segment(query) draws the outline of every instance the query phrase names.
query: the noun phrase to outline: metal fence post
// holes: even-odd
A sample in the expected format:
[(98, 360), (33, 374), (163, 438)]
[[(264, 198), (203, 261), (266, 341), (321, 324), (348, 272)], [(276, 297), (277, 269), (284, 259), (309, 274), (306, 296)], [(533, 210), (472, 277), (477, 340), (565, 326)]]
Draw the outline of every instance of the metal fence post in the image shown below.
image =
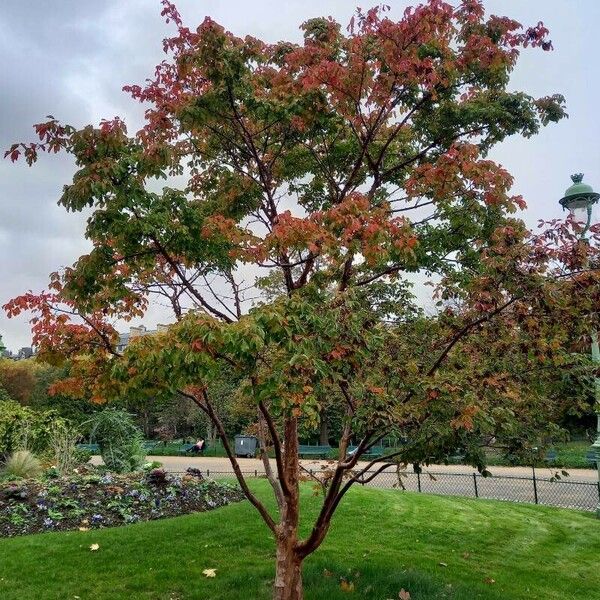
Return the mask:
[(479, 497), (478, 490), (476, 474), (474, 471), (473, 475), (474, 489), (475, 493), (475, 497), (477, 498)]
[(210, 469), (207, 469), (207, 477), (210, 477)]
[(537, 483), (535, 470), (535, 466), (533, 465), (532, 464), (533, 480), (532, 478), (533, 483), (534, 495), (535, 504), (538, 504), (538, 498)]
[(421, 486), (421, 481), (420, 472), (417, 472), (417, 476), (418, 490), (420, 492), (422, 491)]
[(255, 478), (259, 476), (258, 475), (257, 469), (255, 469), (254, 474)]

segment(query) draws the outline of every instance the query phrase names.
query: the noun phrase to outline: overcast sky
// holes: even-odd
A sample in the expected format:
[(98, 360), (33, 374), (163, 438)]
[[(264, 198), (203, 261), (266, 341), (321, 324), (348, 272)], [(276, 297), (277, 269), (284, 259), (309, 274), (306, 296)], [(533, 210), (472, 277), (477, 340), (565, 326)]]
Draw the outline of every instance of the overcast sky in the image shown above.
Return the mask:
[[(0, 23), (1, 82), (0, 95), (0, 149), (5, 150), (12, 142), (33, 140), (32, 124), (42, 121), (47, 114), (77, 126), (120, 115), (133, 132), (140, 127), (141, 108), (120, 90), (126, 83), (142, 83), (162, 57), (161, 39), (174, 31), (161, 20), (159, 0), (1, 0)], [(527, 25), (543, 21), (550, 29), (555, 52), (525, 51), (513, 77), (512, 87), (539, 96), (559, 92), (566, 97), (570, 118), (550, 127), (531, 140), (513, 138), (494, 151), (493, 156), (515, 176), (514, 192), (523, 194), (529, 206), (523, 218), (533, 227), (539, 219), (560, 216), (558, 200), (569, 183), (569, 174), (580, 171), (586, 174), (585, 180), (600, 189), (600, 128), (598, 124), (600, 69), (596, 49), (600, 26), (600, 0), (490, 0), (486, 4), (489, 13), (507, 15)], [(43, 156), (35, 168), (0, 160), (0, 304), (24, 291), (45, 289), (49, 272), (68, 265), (88, 249), (83, 236), (84, 216), (67, 213), (56, 204), (63, 185), (69, 182), (75, 169), (67, 157)], [(356, 5), (370, 6), (362, 0), (182, 0), (177, 3), (187, 26), (196, 27), (207, 14), (238, 35), (250, 34), (269, 41), (301, 39), (298, 25), (309, 17), (330, 15), (346, 25)], [(8, 320), (0, 313), (0, 333), (8, 347), (14, 350), (31, 343), (27, 318)], [(386, 0), (398, 17), (411, 1)]]

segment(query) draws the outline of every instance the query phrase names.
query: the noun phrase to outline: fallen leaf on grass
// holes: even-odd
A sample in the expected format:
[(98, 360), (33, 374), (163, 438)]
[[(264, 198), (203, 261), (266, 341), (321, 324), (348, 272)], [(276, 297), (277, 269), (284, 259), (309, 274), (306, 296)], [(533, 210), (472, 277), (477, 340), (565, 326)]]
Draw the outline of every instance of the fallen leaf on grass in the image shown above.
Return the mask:
[(400, 591), (398, 596), (400, 600), (409, 600), (412, 598), (411, 597), (410, 593), (403, 588)]
[(324, 577), (332, 577), (333, 575), (333, 573), (327, 569), (324, 569), (323, 574)]
[(353, 592), (355, 588), (355, 587), (353, 582), (349, 582), (343, 579), (342, 579), (340, 583), (340, 587), (342, 591), (347, 592)]
[(439, 562), (439, 566), (443, 567), (447, 567), (448, 566), (447, 563), (443, 562)]
[(92, 551), (98, 551), (100, 547), (100, 545), (96, 543), (92, 544), (91, 544), (89, 548), (91, 552)]
[(484, 580), (485, 583), (490, 584), (494, 584), (495, 582), (495, 580), (494, 579), (490, 577), (486, 577)]
[(209, 578), (213, 578), (216, 577), (216, 570), (215, 568), (211, 568), (209, 569), (204, 569), (202, 572), (202, 574)]

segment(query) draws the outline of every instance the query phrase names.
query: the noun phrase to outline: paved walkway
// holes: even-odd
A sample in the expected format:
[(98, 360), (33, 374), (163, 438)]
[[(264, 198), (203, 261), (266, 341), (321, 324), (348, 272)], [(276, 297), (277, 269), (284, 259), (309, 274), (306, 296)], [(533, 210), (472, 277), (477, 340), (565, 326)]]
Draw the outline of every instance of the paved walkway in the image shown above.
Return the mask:
[[(597, 471), (589, 469), (575, 469), (569, 471), (569, 477), (553, 480), (554, 471), (547, 468), (536, 469), (536, 478), (534, 482), (532, 469), (525, 467), (489, 467), (492, 477), (483, 477), (467, 465), (430, 465), (419, 476), (410, 468), (403, 473), (398, 474), (393, 466), (376, 476), (367, 485), (371, 487), (408, 490), (436, 494), (493, 499), (540, 504), (591, 511), (597, 510), (600, 490)], [(156, 460), (162, 463), (165, 469), (172, 472), (183, 472), (191, 466), (208, 473), (210, 477), (234, 476), (229, 459), (218, 457), (169, 456), (147, 456), (148, 460)], [(242, 471), (249, 477), (265, 475), (262, 460), (244, 458), (239, 460)], [(302, 460), (301, 464), (306, 469), (317, 473), (329, 463), (323, 460)], [(96, 456), (91, 460), (97, 464), (101, 459)], [(368, 463), (358, 463), (358, 467), (363, 466)]]
[[(185, 471), (189, 467), (193, 467), (214, 472), (230, 473), (232, 469), (228, 458), (218, 457), (166, 456), (148, 456), (148, 460), (155, 460), (161, 462), (167, 470), (175, 472)], [(532, 477), (532, 469), (528, 467), (513, 467), (493, 466), (488, 468), (492, 475), (497, 476)], [(441, 473), (469, 474), (476, 471), (471, 467), (464, 465), (432, 465), (424, 468), (424, 472)], [(598, 471), (591, 469), (570, 469), (568, 480), (573, 481), (598, 482)], [(260, 472), (264, 471), (262, 460), (257, 459), (239, 458), (239, 462), (243, 471), (253, 472), (256, 470)], [(302, 460), (301, 464), (306, 468), (316, 470), (327, 462), (322, 460)], [(536, 477), (547, 478), (551, 477), (554, 471), (547, 468), (536, 468)]]

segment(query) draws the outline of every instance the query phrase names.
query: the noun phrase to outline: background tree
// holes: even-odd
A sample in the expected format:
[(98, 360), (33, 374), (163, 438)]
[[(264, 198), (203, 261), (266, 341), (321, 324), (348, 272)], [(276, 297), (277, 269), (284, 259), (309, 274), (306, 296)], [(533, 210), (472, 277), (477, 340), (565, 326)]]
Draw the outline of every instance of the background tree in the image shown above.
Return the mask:
[(13, 399), (24, 405), (29, 404), (36, 385), (36, 378), (39, 367), (33, 361), (29, 360), (14, 361), (10, 359), (0, 359), (0, 383)]
[[(333, 19), (313, 19), (303, 24), (304, 42), (268, 44), (251, 37), (239, 39), (208, 18), (194, 32), (184, 26), (174, 6), (165, 0), (163, 14), (176, 25), (177, 34), (163, 43), (167, 56), (148, 85), (125, 88), (146, 106), (146, 126), (132, 138), (119, 118), (79, 130), (52, 119), (35, 127), (41, 142), (13, 145), (6, 154), (15, 161), (22, 153), (31, 164), (39, 151), (68, 151), (79, 169), (59, 202), (68, 210), (93, 209), (85, 231), (94, 249), (63, 272), (52, 274), (49, 292), (21, 296), (7, 304), (9, 315), (32, 309), (34, 342), (44, 357), (72, 355), (71, 376), (54, 388), (63, 393), (87, 394), (95, 400), (143, 393), (158, 399), (184, 395), (205, 413), (220, 435), (242, 489), (272, 532), (277, 546), (274, 598), (302, 598), (301, 562), (323, 542), (338, 504), (354, 482), (367, 483), (393, 459), (418, 463), (440, 459), (461, 446), (472, 464), (483, 470), (482, 440), (492, 435), (507, 446), (522, 448), (551, 433), (543, 416), (557, 414), (554, 374), (573, 368), (572, 343), (597, 322), (597, 273), (582, 267), (597, 254), (597, 230), (590, 244), (578, 244), (574, 223), (548, 225), (540, 236), (532, 236), (512, 213), (526, 204), (510, 192), (512, 177), (484, 155), (493, 145), (514, 134), (529, 136), (565, 115), (561, 95), (538, 99), (509, 89), (509, 76), (523, 47), (552, 48), (542, 23), (526, 29), (508, 17), (485, 16), (481, 1), (465, 0), (456, 7), (434, 0), (407, 10), (398, 22), (387, 17), (383, 8), (355, 14), (345, 34)], [(245, 482), (212, 397), (211, 387), (226, 370), (241, 381), (237, 392), (256, 415), (265, 469), (276, 499), (279, 514), (273, 516)], [(300, 538), (298, 434), (304, 422), (317, 427), (324, 406), (334, 401), (344, 413), (338, 459), (327, 475), (322, 509), (306, 538)], [(140, 317), (156, 296), (168, 299), (176, 321), (167, 331), (133, 340), (122, 357), (114, 348), (118, 338), (112, 321)], [(434, 319), (420, 319), (404, 289), (406, 280), (413, 274), (436, 275), (443, 311)], [(253, 280), (258, 271), (278, 271), (286, 294), (257, 301)], [(393, 454), (362, 464), (359, 459), (389, 433), (406, 436), (410, 442)], [(156, 179), (185, 176), (186, 186), (156, 189)], [(267, 441), (274, 447), (275, 467), (266, 458)], [(382, 311), (397, 317), (392, 324), (382, 323)], [(358, 439), (357, 452), (348, 454), (350, 439)]]
[(29, 407), (37, 412), (51, 411), (76, 425), (81, 425), (84, 421), (88, 420), (97, 407), (89, 401), (89, 398), (71, 395), (67, 397), (56, 393), (52, 393), (54, 383), (68, 377), (68, 365), (59, 366), (42, 362), (34, 359), (15, 361), (7, 359), (0, 361), (0, 384), (5, 390), (9, 397), (23, 405)]

